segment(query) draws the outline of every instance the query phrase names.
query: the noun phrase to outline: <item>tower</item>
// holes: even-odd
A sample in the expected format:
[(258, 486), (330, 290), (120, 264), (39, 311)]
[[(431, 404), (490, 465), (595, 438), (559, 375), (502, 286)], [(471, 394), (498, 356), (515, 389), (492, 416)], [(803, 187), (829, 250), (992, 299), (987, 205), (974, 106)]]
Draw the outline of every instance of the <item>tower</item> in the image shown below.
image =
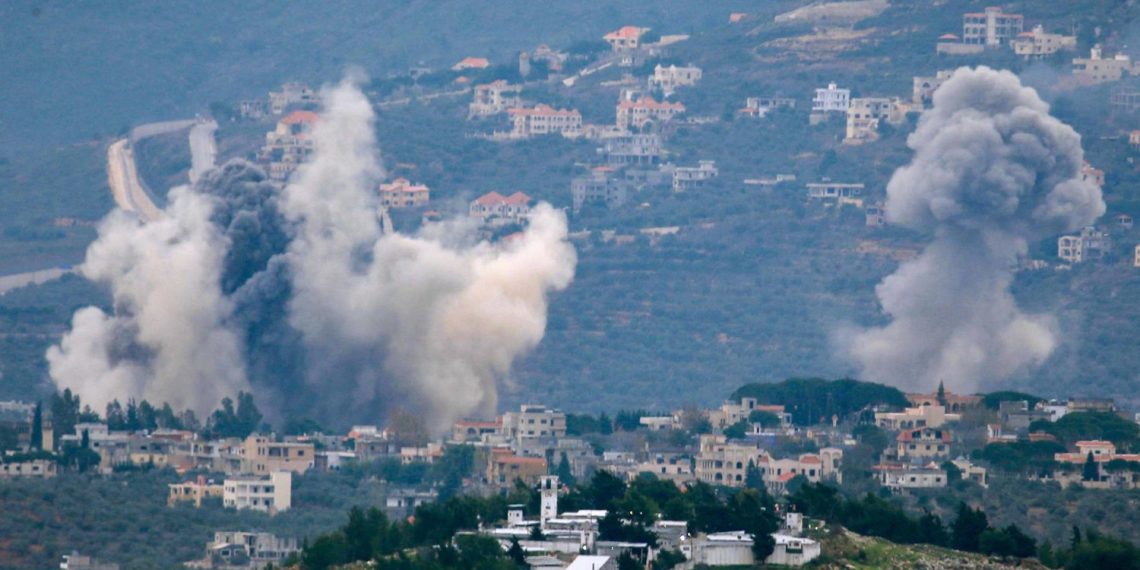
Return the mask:
[(540, 515), (540, 524), (544, 529), (548, 519), (557, 517), (558, 512), (557, 507), (559, 484), (559, 478), (554, 475), (547, 475), (540, 478), (539, 488), (541, 500)]

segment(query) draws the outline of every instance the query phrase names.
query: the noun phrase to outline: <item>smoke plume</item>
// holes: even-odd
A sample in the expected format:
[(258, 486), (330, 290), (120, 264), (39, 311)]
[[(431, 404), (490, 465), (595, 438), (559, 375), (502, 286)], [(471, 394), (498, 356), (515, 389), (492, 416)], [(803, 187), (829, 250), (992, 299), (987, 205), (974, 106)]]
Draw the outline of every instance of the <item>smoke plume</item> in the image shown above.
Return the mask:
[(958, 391), (976, 390), (981, 383), (1006, 378), (1042, 363), (1057, 346), (1054, 321), (1049, 315), (1030, 315), (1020, 312), (1009, 290), (1017, 257), (1026, 253), (1028, 242), (1076, 229), (1094, 222), (1106, 209), (1098, 186), (1080, 179), (1083, 153), (1079, 134), (1050, 115), (1047, 105), (1012, 73), (981, 67), (960, 69), (934, 93), (933, 107), (922, 115), (907, 145), (915, 152), (912, 161), (895, 172), (887, 186), (886, 218), (890, 223), (933, 234), (933, 242), (915, 259), (904, 264), (875, 288), (884, 311), (893, 320), (886, 326), (844, 334), (845, 349), (866, 378), (906, 388), (928, 388), (941, 380)]
[[(111, 286), (116, 302), (113, 316), (91, 307), (76, 312), (72, 331), (49, 354), (53, 379), (95, 405), (114, 398), (143, 397), (208, 412), (223, 397), (251, 387), (261, 405), (280, 416), (312, 417), (339, 425), (351, 421), (377, 421), (395, 406), (412, 407), (440, 429), (459, 417), (494, 412), (499, 388), (509, 381), (512, 361), (541, 341), (545, 330), (548, 294), (570, 285), (577, 257), (566, 239), (566, 217), (543, 203), (536, 207), (524, 232), (494, 243), (478, 240), (471, 222), (439, 223), (412, 236), (384, 232), (375, 187), (384, 177), (375, 140), (373, 108), (352, 80), (322, 91), (324, 109), (311, 134), (316, 148), (310, 161), (300, 167), (282, 191), (268, 181), (257, 167), (241, 161), (231, 162), (203, 177), (194, 189), (176, 193), (166, 219), (146, 225), (117, 212), (110, 217), (88, 254), (85, 274)], [(198, 362), (204, 370), (157, 363), (165, 360)], [(156, 326), (177, 322), (169, 334), (159, 336)], [(184, 304), (167, 309), (167, 298)]]

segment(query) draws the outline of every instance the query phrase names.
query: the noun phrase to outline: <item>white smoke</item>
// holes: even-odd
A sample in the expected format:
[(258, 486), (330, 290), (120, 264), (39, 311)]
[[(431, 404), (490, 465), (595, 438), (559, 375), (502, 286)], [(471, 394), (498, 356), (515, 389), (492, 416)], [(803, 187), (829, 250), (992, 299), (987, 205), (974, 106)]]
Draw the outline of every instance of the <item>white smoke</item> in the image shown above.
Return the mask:
[(1095, 221), (1106, 210), (1098, 187), (1079, 178), (1083, 157), (1079, 134), (1048, 114), (1048, 107), (1031, 88), (1023, 87), (1013, 73), (982, 68), (961, 68), (935, 92), (933, 107), (923, 114), (907, 144), (916, 152), (911, 163), (896, 170), (887, 186), (886, 216), (890, 223), (933, 234), (934, 240), (919, 257), (904, 264), (875, 289), (884, 310), (893, 320), (885, 327), (843, 333), (841, 340), (849, 357), (859, 366), (863, 377), (907, 388), (928, 388), (942, 381), (959, 391), (972, 392), (984, 382), (1003, 379), (1041, 364), (1057, 346), (1054, 319), (1049, 315), (1025, 315), (1017, 307), (1009, 289), (1016, 259), (1026, 253), (1028, 241), (1080, 228)]
[(69, 333), (47, 352), (50, 374), (60, 388), (69, 388), (98, 410), (114, 399), (142, 398), (204, 413), (216, 406), (221, 397), (232, 396), (239, 390), (248, 390), (238, 339), (225, 325), (231, 306), (218, 287), (221, 266), (228, 244), (210, 221), (212, 206), (210, 200), (182, 187), (171, 192), (171, 203), (162, 219), (150, 223), (116, 210), (100, 226), (98, 238), (89, 248), (81, 271), (87, 279), (110, 286), (115, 314), (107, 315), (94, 306), (77, 310)]
[(451, 246), (455, 236), (382, 234), (377, 218), (378, 204), (373, 189), (381, 175), (372, 127), (373, 113), (368, 101), (354, 84), (347, 82), (325, 92), (326, 110), (313, 132), (316, 149), (312, 161), (301, 168), (286, 189), (282, 209), (299, 231), (289, 248), (294, 294), (290, 304), (290, 323), (302, 332), (309, 352), (311, 382), (325, 383), (331, 375), (349, 377), (350, 385), (335, 381), (340, 389), (350, 388), (353, 397), (367, 402), (380, 395), (401, 394), (413, 401), (438, 426), (462, 416), (494, 411), (499, 383), (507, 379), (513, 359), (540, 342), (545, 330), (548, 292), (565, 288), (573, 277), (576, 255), (566, 240), (566, 217), (544, 204), (535, 209), (530, 224), (520, 237), (496, 246), (485, 242), (465, 247)]

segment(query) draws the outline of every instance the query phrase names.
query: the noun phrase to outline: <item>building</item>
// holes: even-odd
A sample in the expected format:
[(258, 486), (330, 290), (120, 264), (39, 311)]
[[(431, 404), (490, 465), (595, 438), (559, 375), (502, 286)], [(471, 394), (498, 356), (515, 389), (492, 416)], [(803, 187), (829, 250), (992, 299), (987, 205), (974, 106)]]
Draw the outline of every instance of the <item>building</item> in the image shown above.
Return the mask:
[(62, 570), (120, 570), (119, 564), (101, 562), (89, 556), (81, 555), (77, 553), (63, 556), (59, 568)]
[(976, 55), (984, 52), (985, 46), (978, 44), (970, 44), (962, 43), (961, 39), (955, 34), (945, 34), (940, 36), (936, 44), (936, 53), (944, 55)]
[(906, 397), (912, 406), (923, 406), (944, 405), (949, 412), (956, 413), (981, 406), (982, 401), (982, 397), (975, 395), (960, 395), (944, 389), (941, 398), (937, 392), (927, 394), (921, 393), (907, 393)]
[(693, 459), (688, 455), (680, 453), (656, 453), (646, 461), (639, 464), (628, 473), (632, 481), (641, 473), (653, 473), (657, 479), (673, 481), (680, 489), (685, 482), (694, 480)]
[(1015, 54), (1028, 60), (1042, 59), (1063, 50), (1075, 50), (1077, 37), (1045, 32), (1041, 25), (1036, 25), (1031, 32), (1022, 32), (1010, 42)]
[(577, 133), (582, 128), (582, 118), (580, 112), (575, 109), (556, 109), (548, 105), (540, 104), (533, 108), (517, 107), (511, 108), (507, 111), (512, 124), (511, 138), (528, 138), (532, 136), (556, 133), (565, 135)]
[(673, 175), (672, 188), (674, 192), (683, 192), (700, 186), (706, 182), (718, 176), (719, 172), (715, 165), (715, 161), (709, 160), (700, 160), (698, 166), (692, 167), (676, 167), (673, 171)]
[(312, 443), (294, 442), (280, 442), (274, 441), (269, 437), (257, 434), (252, 434), (243, 441), (242, 454), (242, 472), (263, 475), (278, 471), (287, 471), (295, 473), (303, 473), (314, 467), (315, 459), (315, 447)]
[(744, 487), (749, 463), (756, 467), (771, 493), (780, 494), (789, 479), (801, 474), (811, 482), (830, 480), (841, 481), (841, 471), (842, 451), (835, 448), (824, 448), (817, 454), (803, 454), (796, 458), (775, 459), (753, 444), (729, 442), (723, 434), (707, 434), (700, 437), (700, 452), (696, 459), (695, 478), (706, 483), (734, 487)]
[(254, 569), (261, 569), (271, 565), (278, 566), (290, 555), (301, 552), (297, 538), (282, 538), (270, 533), (260, 532), (228, 531), (220, 531), (214, 533), (214, 539), (206, 545), (206, 556), (203, 560), (187, 565), (195, 568), (216, 569), (240, 567)]
[(418, 184), (413, 184), (405, 178), (400, 177), (389, 183), (384, 183), (379, 186), (379, 197), (381, 206), (388, 208), (397, 208), (414, 207), (426, 205), (430, 200), (430, 191), (426, 185)]
[[(1062, 466), (1054, 473), (1054, 478), (1063, 486), (1078, 483), (1089, 488), (1117, 488), (1132, 489), (1140, 487), (1140, 473), (1131, 469), (1131, 464), (1140, 463), (1140, 454), (1120, 454), (1112, 442), (1100, 440), (1089, 440), (1075, 442), (1076, 451), (1055, 454), (1054, 461)], [(1087, 477), (1083, 466), (1091, 460), (1096, 467), (1096, 476), (1091, 479)]]
[(615, 31), (605, 34), (603, 38), (611, 47), (612, 51), (617, 52), (640, 48), (640, 39), (650, 29), (627, 25)]
[(213, 498), (221, 498), (225, 494), (223, 485), (215, 484), (212, 480), (208, 481), (205, 477), (200, 475), (195, 481), (188, 481), (181, 483), (168, 484), (168, 498), (167, 505), (172, 506), (182, 502), (192, 502), (195, 507), (200, 507), (204, 499)]
[(1094, 184), (1101, 188), (1103, 188), (1105, 184), (1105, 174), (1103, 170), (1092, 166), (1091, 164), (1084, 162), (1079, 172), (1081, 181)]
[(319, 103), (319, 97), (316, 92), (307, 85), (302, 83), (293, 82), (283, 84), (279, 91), (274, 91), (269, 93), (269, 109), (272, 114), (276, 115), (280, 115), (291, 106), (306, 105), (315, 105)]
[(288, 510), (291, 506), (291, 483), (292, 473), (288, 471), (277, 471), (270, 474), (266, 477), (250, 477), (226, 478), (223, 484), (223, 504), (225, 508), (230, 508), (239, 510), (248, 509), (266, 512), (271, 515)]
[(836, 83), (829, 83), (828, 88), (820, 88), (815, 90), (815, 95), (812, 101), (812, 114), (819, 114), (833, 112), (839, 112), (846, 113), (850, 104), (851, 94), (850, 89), (839, 89)]
[(852, 144), (876, 140), (879, 138), (878, 131), (881, 122), (885, 121), (893, 125), (901, 124), (905, 119), (908, 108), (897, 98), (875, 98), (866, 97), (851, 99), (846, 114), (846, 134), (845, 143)]
[(1022, 33), (1025, 19), (1019, 14), (1007, 14), (999, 7), (986, 7), (983, 13), (964, 13), (962, 43), (970, 45), (981, 45), (987, 48), (995, 48), (1003, 46), (1009, 43)]
[(546, 459), (542, 457), (531, 457), (516, 455), (507, 450), (501, 449), (494, 449), (488, 460), (486, 476), (487, 482), (501, 490), (507, 490), (513, 488), (516, 480), (521, 480), (528, 486), (536, 486), (541, 478), (547, 475), (548, 467)]
[(1028, 401), (1022, 400), (1018, 401), (1000, 401), (998, 413), (1003, 426), (1015, 431), (1025, 432), (1034, 421), (1042, 420), (1049, 421), (1051, 414), (1044, 409), (1030, 408)]
[(0, 464), (0, 479), (7, 478), (51, 478), (55, 477), (57, 473), (56, 464), (55, 460), (45, 459), (26, 459), (19, 461), (7, 461)]
[(754, 563), (754, 558), (752, 550), (753, 540), (752, 535), (743, 531), (730, 531), (697, 536), (692, 540), (690, 545), (682, 546), (682, 551), (694, 565), (721, 566), (752, 567)]
[(1098, 45), (1091, 48), (1089, 58), (1074, 58), (1072, 62), (1074, 78), (1084, 83), (1095, 84), (1118, 81), (1127, 75), (1134, 75), (1137, 71), (1128, 55), (1120, 53), (1111, 58), (1104, 58), (1102, 48)]
[[(1110, 104), (1114, 110), (1129, 112), (1134, 112), (1140, 109), (1140, 89), (1129, 87), (1120, 87), (1113, 90), (1110, 95)], [(1140, 147), (1140, 131), (1134, 130), (1129, 133), (1129, 144), (1135, 149)]]
[(948, 422), (960, 421), (961, 414), (947, 414), (944, 406), (940, 405), (909, 407), (902, 412), (875, 412), (875, 423), (880, 427), (891, 431), (927, 427), (936, 428), (941, 427)]
[(503, 433), (507, 438), (516, 442), (529, 438), (561, 438), (566, 437), (566, 417), (565, 413), (540, 405), (526, 404), (521, 406), (518, 412), (507, 412), (502, 415)]
[(1140, 245), (1136, 245), (1134, 251), (1134, 268), (1140, 268)]
[(718, 410), (713, 410), (708, 414), (708, 418), (714, 430), (722, 431), (726, 428), (742, 421), (750, 421), (750, 417), (753, 412), (766, 412), (775, 415), (780, 419), (782, 427), (787, 427), (791, 425), (791, 415), (787, 413), (783, 405), (765, 405), (759, 404), (757, 398), (747, 397), (742, 397), (739, 402), (725, 402)]
[(694, 86), (702, 78), (702, 70), (696, 66), (680, 67), (673, 65), (665, 68), (659, 64), (655, 66), (654, 73), (648, 80), (649, 89), (659, 89), (666, 95), (673, 93), (677, 87), (686, 86)]
[(988, 488), (988, 474), (985, 468), (974, 464), (963, 457), (959, 457), (951, 462), (960, 470), (962, 480), (971, 481), (978, 484), (984, 488)]
[(948, 429), (925, 427), (902, 431), (896, 438), (896, 452), (894, 457), (900, 461), (920, 462), (924, 463), (937, 458), (944, 458), (949, 455), (952, 438), (951, 433)]
[(528, 219), (531, 211), (531, 197), (521, 192), (516, 192), (507, 197), (492, 191), (472, 201), (469, 207), (469, 216), (481, 219), (484, 224), (494, 224), (521, 223)]
[(518, 85), (512, 85), (504, 80), (498, 80), (491, 83), (479, 85), (474, 88), (473, 100), (469, 105), (468, 118), (492, 116), (506, 111), (511, 108), (522, 107), (520, 94), (522, 87)]
[(863, 192), (866, 186), (861, 183), (844, 183), (826, 181), (817, 183), (807, 183), (808, 199), (821, 201), (826, 204), (863, 206)]
[(885, 210), (882, 203), (866, 206), (865, 213), (865, 227), (880, 227), (886, 225), (886, 219)]
[(259, 119), (265, 116), (268, 112), (266, 101), (261, 99), (254, 99), (252, 100), (242, 100), (239, 104), (239, 114), (242, 118), (249, 119)]
[(653, 133), (631, 133), (605, 139), (600, 151), (605, 155), (607, 164), (611, 166), (624, 166), (628, 165), (649, 166), (658, 164), (663, 153), (660, 135)]
[(457, 422), (453, 425), (451, 441), (457, 443), (479, 442), (483, 441), (487, 438), (496, 436), (502, 434), (502, 425), (499, 420), (493, 421), (462, 420)]
[(1075, 264), (1104, 257), (1111, 249), (1111, 238), (1107, 232), (1098, 230), (1091, 225), (1082, 229), (1079, 234), (1061, 236), (1058, 240), (1058, 257), (1064, 261)]
[(679, 102), (657, 102), (653, 97), (645, 96), (636, 100), (624, 99), (619, 102), (616, 108), (616, 127), (623, 132), (632, 129), (644, 129), (649, 125), (669, 122), (677, 115), (685, 112), (685, 106)]
[(914, 489), (944, 488), (948, 483), (948, 477), (946, 471), (933, 463), (922, 466), (917, 466), (909, 464), (891, 463), (885, 463), (874, 467), (881, 485), (895, 492)]
[(451, 71), (464, 71), (470, 69), (481, 70), (490, 67), (490, 63), (486, 58), (476, 57), (466, 57), (451, 67)]
[(619, 207), (627, 201), (630, 188), (627, 182), (614, 176), (614, 168), (602, 166), (593, 168), (588, 175), (575, 177), (571, 181), (571, 189), (573, 208), (574, 212), (579, 212), (584, 205), (588, 203), (601, 204), (609, 208)]
[(920, 108), (928, 107), (933, 101), (934, 92), (947, 80), (953, 75), (953, 70), (939, 70), (934, 77), (926, 76), (917, 76), (913, 77), (912, 95), (912, 104)]
[(763, 118), (773, 109), (782, 108), (795, 109), (795, 100), (791, 98), (777, 97), (750, 97), (746, 99), (745, 107), (739, 110), (738, 113), (744, 116), (758, 119)]
[(809, 538), (777, 533), (771, 535), (775, 541), (774, 551), (765, 559), (765, 563), (769, 565), (792, 566), (802, 566), (821, 556), (821, 547), (820, 543)]
[(259, 160), (268, 165), (270, 178), (277, 180), (284, 180), (302, 163), (311, 155), (315, 148), (311, 132), (318, 119), (318, 115), (310, 111), (294, 111), (280, 120), (274, 130), (266, 134), (265, 142), (258, 156)]

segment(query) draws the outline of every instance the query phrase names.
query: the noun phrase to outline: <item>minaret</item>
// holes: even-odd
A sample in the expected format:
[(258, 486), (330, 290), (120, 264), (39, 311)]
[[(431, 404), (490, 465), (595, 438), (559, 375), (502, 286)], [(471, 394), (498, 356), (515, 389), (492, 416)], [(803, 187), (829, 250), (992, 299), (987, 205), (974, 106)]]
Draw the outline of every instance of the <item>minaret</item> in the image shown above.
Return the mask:
[(552, 518), (556, 518), (558, 513), (557, 507), (559, 486), (559, 478), (554, 475), (547, 475), (540, 478), (539, 489), (541, 498), (540, 519), (541, 528), (545, 528), (547, 520)]

